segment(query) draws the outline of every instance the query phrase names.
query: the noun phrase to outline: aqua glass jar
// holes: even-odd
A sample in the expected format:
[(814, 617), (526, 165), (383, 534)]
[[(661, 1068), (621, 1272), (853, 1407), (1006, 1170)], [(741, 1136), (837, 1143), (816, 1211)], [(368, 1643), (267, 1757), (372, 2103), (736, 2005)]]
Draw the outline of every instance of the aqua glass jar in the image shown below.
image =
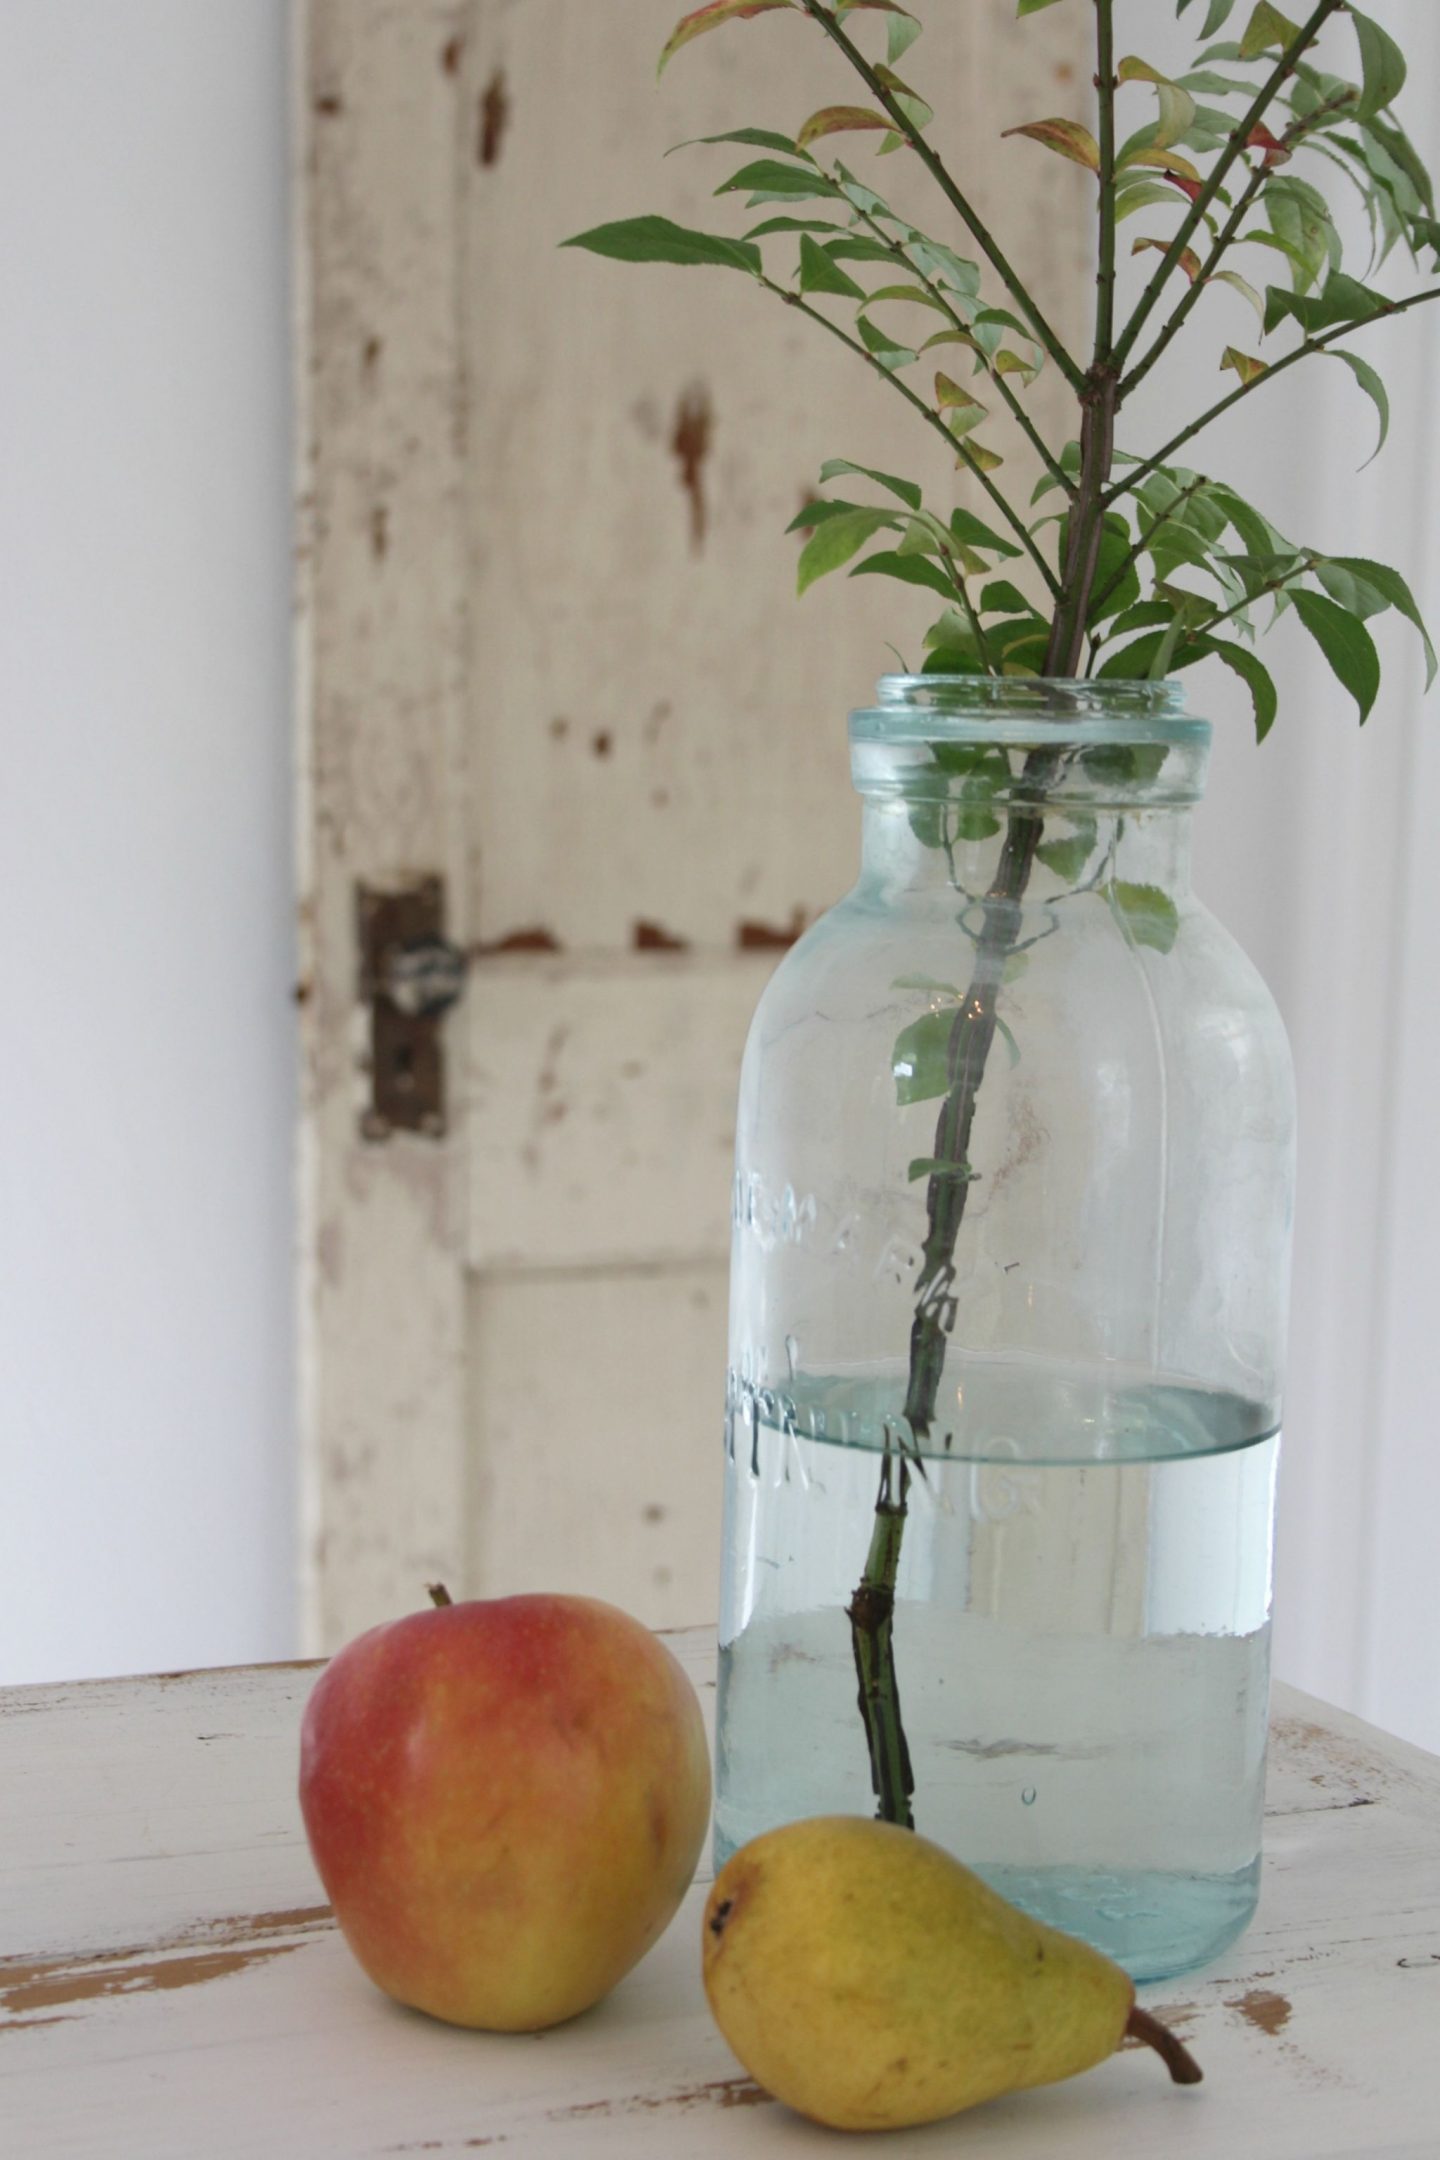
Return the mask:
[(1190, 813), (1201, 795), (1211, 731), (1172, 685), (893, 677), (851, 722), (853, 772), (864, 806), (860, 881), (795, 945), (761, 997), (743, 1062), (735, 1186), (717, 1777), (717, 1859), (770, 1825), (817, 1812), (882, 1812), (940, 1841), (1030, 1911), (1097, 1944), (1145, 1979), (1207, 1960), (1246, 1925), (1257, 1896), (1267, 1717), (1272, 1545), (1293, 1179), (1294, 1089), (1284, 1026), (1256, 969), (1189, 888)]

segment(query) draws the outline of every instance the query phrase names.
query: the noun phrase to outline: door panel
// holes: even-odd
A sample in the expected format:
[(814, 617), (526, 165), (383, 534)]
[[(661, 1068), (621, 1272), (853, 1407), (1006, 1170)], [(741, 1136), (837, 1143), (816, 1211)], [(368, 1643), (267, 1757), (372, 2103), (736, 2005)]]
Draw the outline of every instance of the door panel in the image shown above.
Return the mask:
[[(843, 65), (799, 15), (736, 24), (683, 54), (657, 87), (652, 64), (680, 1), (312, 0), (303, 15), (305, 519), (307, 1054), (307, 1578), (316, 1647), (407, 1604), (437, 1571), (472, 1593), (529, 1585), (599, 1589), (658, 1623), (713, 1614), (733, 1100), (748, 1011), (784, 944), (851, 882), (857, 826), (842, 722), (898, 647), (915, 664), (927, 601), (880, 580), (831, 579), (796, 607), (789, 522), (830, 455), (915, 474), (940, 502), (975, 489), (872, 372), (737, 274), (611, 264), (558, 246), (576, 228), (642, 210), (741, 230), (710, 198), (745, 150), (666, 148), (743, 122), (793, 130), (813, 107), (850, 97)], [(1012, 0), (933, 9), (907, 72), (952, 94), (947, 146), (1064, 329), (1081, 317), (1090, 287), (1084, 174), (999, 130), (1084, 96), (1086, 9), (1017, 25)], [(452, 935), (473, 955), (464, 1005), (447, 1023), (448, 1135), (361, 1138), (363, 1016), (354, 1005), (353, 888), (426, 871), (446, 876)], [(915, 160), (894, 156), (876, 181), (945, 239)], [(1056, 435), (1059, 385), (1043, 376), (1031, 394), (1036, 423)], [(989, 421), (984, 436), (1024, 471), (1025, 448)]]
[(740, 1056), (750, 1015), (775, 956), (669, 955), (650, 958), (599, 955), (528, 963), (515, 959), (479, 965), (469, 993), (467, 1091), (471, 1163), (470, 1264), (477, 1269), (631, 1266), (724, 1253), (728, 1241), (735, 1096)]
[(611, 1599), (652, 1626), (666, 1625), (679, 1609), (713, 1613), (718, 1575), (716, 1522), (720, 1482), (726, 1292), (726, 1265), (716, 1260), (659, 1268), (583, 1270), (485, 1278), (476, 1283), (471, 1302), (473, 1477), (470, 1508), (469, 1579), (494, 1595), (546, 1585)]

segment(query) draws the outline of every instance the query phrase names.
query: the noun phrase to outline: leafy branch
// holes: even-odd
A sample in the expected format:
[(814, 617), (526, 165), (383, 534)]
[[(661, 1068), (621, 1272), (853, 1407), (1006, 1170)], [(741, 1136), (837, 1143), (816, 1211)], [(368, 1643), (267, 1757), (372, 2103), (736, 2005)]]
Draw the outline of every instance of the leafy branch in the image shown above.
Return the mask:
[(1029, 417), (1021, 400), (1010, 388), (1006, 372), (983, 347), (977, 345), (965, 323), (940, 284), (914, 263), (901, 242), (890, 234), (870, 212), (857, 206), (856, 214), (859, 224), (871, 233), (886, 250), (914, 279), (936, 308), (945, 315), (964, 342), (977, 352), (986, 374), (1044, 466), (1061, 486), (1071, 490), (1071, 481)]
[[(1263, 124), (1266, 114), (1303, 55), (1313, 45), (1326, 21), (1346, 6), (1346, 0), (1320, 0), (1308, 21), (1282, 52), (1281, 56), (1231, 133), (1134, 310), (1117, 347), (1115, 359), (1122, 368), (1171, 275), (1180, 262), (1234, 166)], [(1256, 8), (1255, 15), (1263, 20), (1262, 9)], [(1284, 21), (1271, 9), (1277, 23)], [(1245, 58), (1243, 42), (1238, 57)]]
[(1180, 430), (1163, 447), (1125, 474), (1111, 489), (1105, 498), (1107, 506), (1131, 491), (1142, 478), (1169, 465), (1177, 453), (1221, 415), (1301, 361), (1323, 352), (1382, 316), (1396, 316), (1440, 298), (1440, 286), (1433, 286), (1399, 301), (1387, 301), (1367, 315), (1346, 319), (1330, 330), (1310, 338), (1244, 381)]
[(1055, 590), (1053, 572), (1039, 550), (1025, 522), (991, 478), (968, 444), (956, 441), (940, 414), (931, 408), (874, 353), (796, 292), (773, 281), (762, 274), (758, 282), (766, 289), (825, 329), (898, 391), (940, 434), (995, 504), (1046, 582)]
[(953, 178), (893, 89), (868, 62), (845, 31), (839, 12), (818, 0), (801, 0), (802, 7), (840, 50), (888, 116), (896, 132), (910, 144), (1032, 328), (1039, 343), (1074, 388), (1079, 388), (1082, 373), (979, 215)]
[[(713, 29), (782, 12), (804, 16), (847, 61), (873, 103), (820, 106), (793, 131), (745, 125), (705, 140), (760, 151), (715, 190), (768, 213), (740, 237), (683, 228), (653, 214), (598, 227), (568, 243), (623, 260), (725, 268), (745, 275), (828, 332), (905, 398), (998, 515), (999, 531), (964, 503), (928, 504), (918, 482), (842, 458), (826, 461), (819, 482), (864, 480), (884, 501), (824, 495), (800, 513), (799, 590), (843, 566), (937, 594), (944, 610), (926, 634), (926, 672), (1059, 680), (1087, 672), (1109, 682), (1154, 678), (1215, 658), (1246, 685), (1261, 739), (1277, 717), (1276, 685), (1254, 649), (1258, 609), (1293, 610), (1365, 720), (1378, 694), (1381, 661), (1366, 623), (1393, 610), (1421, 636), (1431, 681), (1440, 664), (1410, 587), (1389, 565), (1290, 543), (1237, 489), (1175, 463), (1204, 427), (1304, 359), (1342, 359), (1388, 429), (1388, 394), (1371, 364), (1339, 345), (1356, 330), (1440, 298), (1440, 284), (1392, 297), (1367, 282), (1397, 246), (1440, 269), (1440, 226), (1430, 174), (1394, 114), (1407, 69), (1393, 37), (1349, 0), (1321, 0), (1298, 25), (1267, 0), (1249, 0), (1241, 34), (1211, 44), (1175, 79), (1134, 53), (1116, 57), (1116, 0), (1087, 0), (1094, 22), (1096, 133), (1082, 116), (1046, 114), (1003, 131), (1083, 169), (1096, 188), (1096, 286), (1090, 358), (1079, 360), (926, 134), (934, 110), (898, 71), (922, 30), (901, 0), (707, 0), (677, 23), (660, 63)], [(913, 1466), (922, 1469), (955, 1314), (954, 1257), (974, 1176), (969, 1157), (976, 1109), (996, 1036), (1013, 1044), (999, 1007), (1037, 861), (1076, 893), (1101, 891), (1132, 942), (1165, 952), (1179, 927), (1167, 895), (1114, 877), (1116, 835), (1088, 879), (1098, 832), (1051, 797), (1068, 753), (1060, 734), (1019, 762), (992, 745), (932, 745), (947, 795), (910, 810), (917, 843), (945, 851), (953, 885), (980, 894), (969, 984), (897, 1043), (897, 1102), (939, 1101), (932, 1152), (911, 1166), (926, 1182), (926, 1234), (916, 1283), (904, 1415), (886, 1430), (873, 1530), (849, 1613), (862, 1723), (881, 1815), (911, 1824), (913, 1785), (891, 1632)], [(1197, 319), (1203, 297), (1224, 283), (1257, 309), (1261, 338), (1299, 331), (1291, 348), (1266, 359), (1226, 344), (1219, 363), (1238, 383), (1155, 451), (1130, 450), (1118, 440), (1127, 401)], [(828, 151), (836, 136), (868, 135), (914, 154), (978, 262), (914, 223)], [(1012, 417), (1041, 470), (1028, 506), (993, 476), (1003, 461), (976, 436), (988, 410), (968, 384), (936, 372), (932, 399), (906, 379), (936, 345), (959, 345)], [(1128, 218), (1186, 204), (1172, 231), (1142, 234), (1131, 251), (1159, 257), (1125, 323), (1117, 322), (1119, 231)], [(1056, 453), (1025, 409), (1039, 348), (1076, 400), (1076, 437)], [(1355, 278), (1325, 191), (1291, 166), (1356, 188), (1372, 232), (1371, 264)], [(945, 326), (912, 346), (875, 316), (897, 302), (939, 315)], [(1354, 35), (1358, 82), (1320, 65), (1321, 43), (1342, 18)], [(1237, 248), (1266, 249), (1288, 281), (1257, 290), (1227, 260)], [(1154, 118), (1120, 139), (1119, 102), (1133, 91), (1154, 95)], [(1204, 0), (1203, 40), (1223, 32), (1243, 0)], [(1002, 572), (1023, 555), (1044, 589), (1044, 611)], [(1178, 269), (1189, 282), (1143, 352), (1139, 344)], [(884, 20), (885, 58), (868, 58), (851, 26)], [(794, 268), (777, 276), (761, 248), (794, 241)], [(1016, 0), (1020, 18), (1046, 16), (1061, 0)], [(866, 265), (904, 283), (862, 284)], [(853, 307), (854, 334), (827, 309)], [(1026, 516), (1055, 491), (1064, 507)]]

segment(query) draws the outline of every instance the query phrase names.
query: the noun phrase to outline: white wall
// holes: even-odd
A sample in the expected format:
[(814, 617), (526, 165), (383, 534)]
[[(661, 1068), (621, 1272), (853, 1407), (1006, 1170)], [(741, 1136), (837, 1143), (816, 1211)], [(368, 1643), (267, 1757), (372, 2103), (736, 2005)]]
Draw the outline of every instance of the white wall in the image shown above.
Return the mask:
[(294, 1643), (291, 1184), (293, 980), (289, 780), (289, 395), (285, 0), (3, 0), (0, 35), (0, 732), (0, 1682), (286, 1655)]
[[(1440, 1027), (1428, 838), (1440, 820), (1440, 690), (1425, 704), (1423, 667), (1413, 634), (1391, 616), (1375, 628), (1386, 667), (1382, 696), (1362, 735), (1352, 702), (1292, 621), (1265, 644), (1282, 691), (1281, 718), (1266, 745), (1255, 748), (1243, 691), (1214, 663), (1188, 677), (1193, 704), (1217, 722), (1211, 788), (1197, 825), (1196, 886), (1261, 964), (1288, 1020), (1296, 1057), (1301, 1119), (1294, 1300), (1277, 1579), (1276, 1664), (1281, 1674), (1440, 1750), (1440, 1661), (1416, 1651), (1431, 1635), (1433, 1524), (1440, 1519), (1440, 1462), (1427, 1359), (1440, 1293), (1440, 1150), (1434, 1106), (1440, 1099)], [(1231, 481), (1296, 541), (1388, 561), (1405, 572), (1433, 624), (1440, 619), (1440, 559), (1432, 512), (1440, 455), (1433, 387), (1440, 367), (1440, 321), (1426, 310), (1354, 337), (1389, 385), (1394, 411), (1390, 447), (1361, 474), (1377, 438), (1373, 409), (1341, 365), (1310, 361), (1261, 391), (1182, 454), (1193, 468)], [(1217, 368), (1226, 341), (1257, 352), (1257, 319), (1240, 297), (1217, 287), (1197, 308), (1187, 340), (1152, 374), (1123, 430), (1126, 444), (1149, 450), (1235, 383)], [(1412, 78), (1401, 110), (1433, 166), (1439, 157), (1440, 13), (1431, 0), (1390, 0), (1384, 19), (1410, 55)], [(1191, 51), (1167, 6), (1146, 29), (1145, 57), (1179, 67)], [(1274, 281), (1271, 259), (1252, 249), (1246, 268), (1257, 284)], [(1354, 70), (1343, 21), (1332, 36), (1337, 69)], [(1385, 280), (1398, 290), (1408, 267), (1395, 256)], [(1128, 232), (1171, 229), (1138, 215)]]

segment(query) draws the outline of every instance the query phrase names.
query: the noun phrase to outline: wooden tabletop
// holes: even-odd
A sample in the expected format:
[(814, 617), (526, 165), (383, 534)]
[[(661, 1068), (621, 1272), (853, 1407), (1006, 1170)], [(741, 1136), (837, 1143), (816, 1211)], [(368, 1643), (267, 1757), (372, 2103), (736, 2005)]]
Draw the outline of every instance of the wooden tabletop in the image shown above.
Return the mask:
[[(333, 1924), (305, 1849), (294, 1791), (299, 1717), (316, 1668), (299, 1664), (0, 1691), (0, 2152), (17, 2160), (96, 2155), (109, 2160), (296, 2160), (514, 2150), (528, 2159), (813, 2154), (841, 2142), (768, 2101), (741, 2072), (706, 2013), (698, 1973), (699, 1883), (663, 1941), (603, 2005), (564, 2028), (521, 2038), (462, 2033), (391, 2005), (360, 1975)], [(1440, 2131), (1440, 1761), (1283, 1688), (1276, 1697), (1264, 1892), (1256, 1924), (1216, 1968), (1145, 1995), (1188, 2039), (1207, 2071), (1200, 2088), (1171, 2088), (1152, 2055), (1129, 2051), (1075, 2082), (995, 2103), (957, 2122), (885, 2139), (886, 2156), (983, 2154), (986, 2160), (1111, 2160), (1119, 2152), (1187, 2160), (1438, 2160)], [(708, 1703), (713, 1702), (713, 1636), (707, 1629), (670, 1638)]]

